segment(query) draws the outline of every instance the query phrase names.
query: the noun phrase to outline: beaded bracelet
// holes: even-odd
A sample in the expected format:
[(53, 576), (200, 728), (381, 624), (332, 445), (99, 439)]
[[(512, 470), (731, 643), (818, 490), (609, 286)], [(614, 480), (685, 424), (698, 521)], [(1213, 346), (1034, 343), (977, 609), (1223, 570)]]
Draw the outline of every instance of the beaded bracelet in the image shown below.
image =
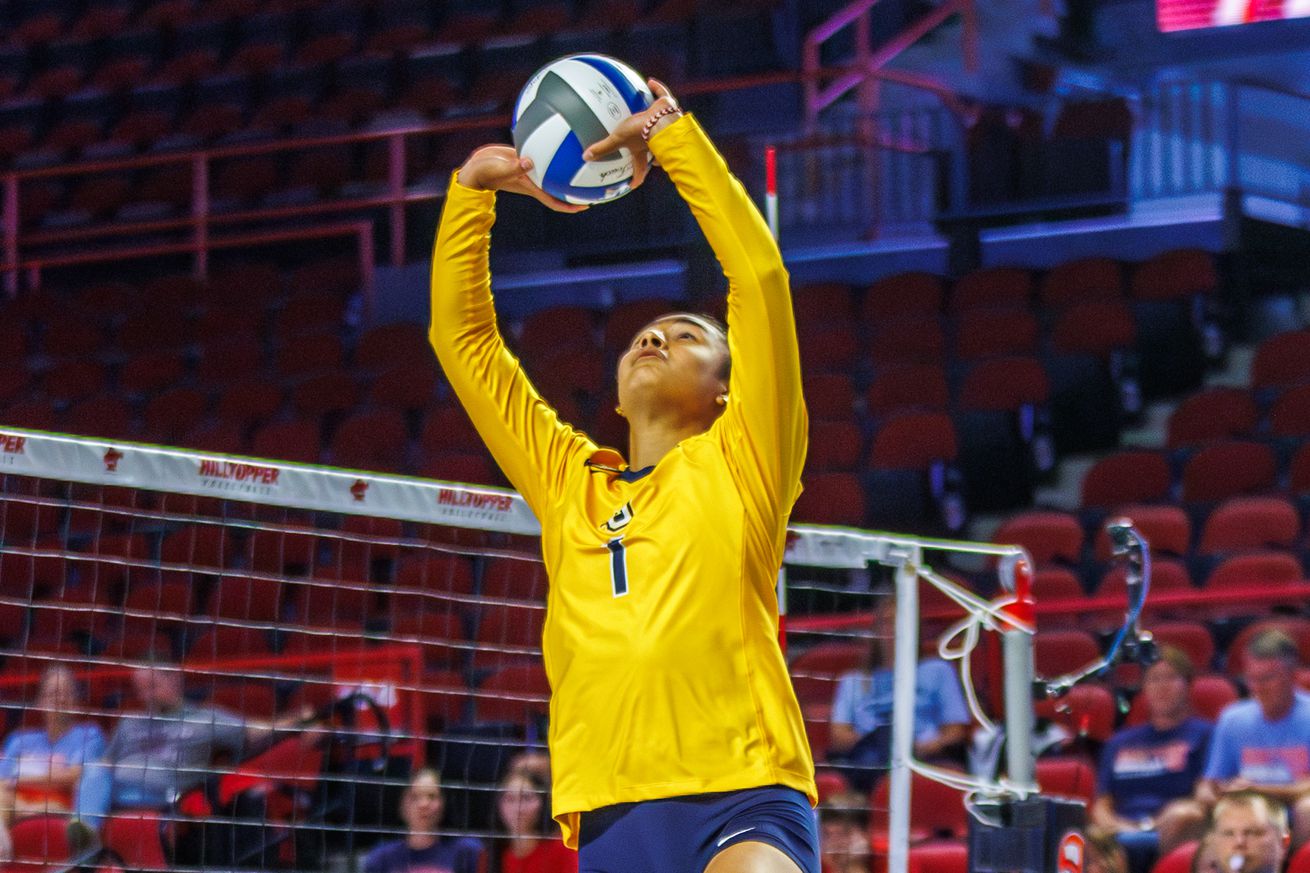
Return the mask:
[(642, 129), (642, 137), (643, 141), (648, 141), (656, 124), (663, 118), (668, 115), (682, 112), (676, 105), (667, 105), (659, 110), (648, 119)]

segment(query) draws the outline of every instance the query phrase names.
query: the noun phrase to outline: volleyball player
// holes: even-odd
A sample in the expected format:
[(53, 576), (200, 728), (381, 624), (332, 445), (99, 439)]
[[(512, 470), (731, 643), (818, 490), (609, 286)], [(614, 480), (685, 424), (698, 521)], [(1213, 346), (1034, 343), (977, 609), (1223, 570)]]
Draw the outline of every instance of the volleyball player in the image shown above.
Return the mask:
[(553, 761), (553, 811), (570, 846), (580, 846), (581, 873), (818, 873), (813, 766), (800, 713), (777, 640), (776, 574), (782, 559), (787, 518), (799, 491), (808, 433), (788, 279), (777, 248), (755, 207), (693, 117), (682, 113), (666, 88), (652, 81), (657, 101), (586, 152), (587, 158), (626, 146), (636, 157), (635, 184), (644, 180), (648, 147), (692, 210), (729, 280), (727, 331), (712, 319), (680, 312), (657, 319), (639, 332), (618, 362), (619, 409), (631, 428), (627, 457), (563, 423), (535, 390), (497, 331), (490, 288), (488, 253), (496, 190), (527, 194), (560, 212), (578, 211), (537, 188), (525, 175), (531, 164), (504, 146), (482, 147), (457, 171), (448, 194), (433, 256), (431, 341), (453, 387), (499, 464), (541, 521), (543, 556), (550, 580), (542, 651), (552, 691), (549, 743)]

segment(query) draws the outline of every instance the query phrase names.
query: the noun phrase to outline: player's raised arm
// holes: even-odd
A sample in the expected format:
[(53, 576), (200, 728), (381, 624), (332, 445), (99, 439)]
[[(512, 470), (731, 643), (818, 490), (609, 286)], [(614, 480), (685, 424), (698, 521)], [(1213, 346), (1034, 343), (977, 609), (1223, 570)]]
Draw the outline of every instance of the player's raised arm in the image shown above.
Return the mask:
[(536, 512), (556, 489), (571, 454), (584, 446), (587, 438), (560, 422), (555, 412), (530, 384), (517, 359), (507, 349), (497, 327), (491, 291), (488, 254), (496, 191), (507, 191), (532, 196), (558, 212), (576, 212), (583, 208), (561, 202), (531, 183), (526, 174), (531, 165), (507, 146), (486, 146), (475, 151), (451, 181), (435, 243), (432, 266), (430, 341), (453, 389), (505, 474)]
[[(639, 131), (695, 216), (728, 279), (728, 337), (732, 366), (725, 422), (762, 472), (776, 506), (787, 512), (797, 496), (807, 442), (807, 421), (802, 394), (798, 347), (787, 272), (776, 244), (755, 205), (694, 118), (682, 115), (667, 88), (651, 79), (652, 90), (661, 98), (642, 116)], [(621, 125), (614, 135), (590, 148), (588, 155), (626, 144), (636, 154), (641, 153), (640, 142), (632, 143), (633, 130)]]

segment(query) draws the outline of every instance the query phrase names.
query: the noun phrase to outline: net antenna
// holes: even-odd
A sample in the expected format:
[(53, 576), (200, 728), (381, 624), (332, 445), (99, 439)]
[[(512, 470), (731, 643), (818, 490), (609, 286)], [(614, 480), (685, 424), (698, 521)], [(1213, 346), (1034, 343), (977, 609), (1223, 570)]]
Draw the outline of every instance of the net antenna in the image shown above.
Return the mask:
[(1105, 530), (1110, 540), (1113, 557), (1125, 562), (1128, 603), (1122, 626), (1116, 633), (1104, 655), (1075, 671), (1050, 679), (1038, 679), (1037, 691), (1043, 698), (1056, 699), (1064, 696), (1079, 683), (1102, 675), (1122, 661), (1128, 660), (1146, 664), (1156, 660), (1157, 652), (1152, 633), (1140, 629), (1140, 618), (1150, 586), (1151, 557), (1148, 543), (1129, 518), (1119, 517), (1107, 522)]

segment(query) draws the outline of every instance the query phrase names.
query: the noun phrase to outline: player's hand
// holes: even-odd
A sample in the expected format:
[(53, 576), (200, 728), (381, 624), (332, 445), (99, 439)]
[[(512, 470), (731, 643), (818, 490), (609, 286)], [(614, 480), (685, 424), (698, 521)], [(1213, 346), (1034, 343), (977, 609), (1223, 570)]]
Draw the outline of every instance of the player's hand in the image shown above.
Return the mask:
[(584, 160), (591, 160), (622, 148), (628, 148), (633, 160), (633, 178), (630, 187), (634, 189), (642, 184), (648, 172), (648, 159), (647, 144), (642, 134), (648, 121), (654, 116), (667, 109), (651, 130), (651, 137), (682, 115), (679, 105), (664, 83), (649, 78), (648, 83), (657, 99), (644, 111), (630, 116), (619, 124), (611, 134), (584, 150), (583, 155)]
[(503, 191), (531, 196), (556, 212), (575, 213), (585, 210), (588, 206), (570, 204), (547, 193), (532, 181), (527, 174), (533, 167), (532, 159), (520, 157), (512, 147), (503, 145), (487, 145), (476, 149), (458, 171), (457, 178), (460, 184), (479, 190)]

